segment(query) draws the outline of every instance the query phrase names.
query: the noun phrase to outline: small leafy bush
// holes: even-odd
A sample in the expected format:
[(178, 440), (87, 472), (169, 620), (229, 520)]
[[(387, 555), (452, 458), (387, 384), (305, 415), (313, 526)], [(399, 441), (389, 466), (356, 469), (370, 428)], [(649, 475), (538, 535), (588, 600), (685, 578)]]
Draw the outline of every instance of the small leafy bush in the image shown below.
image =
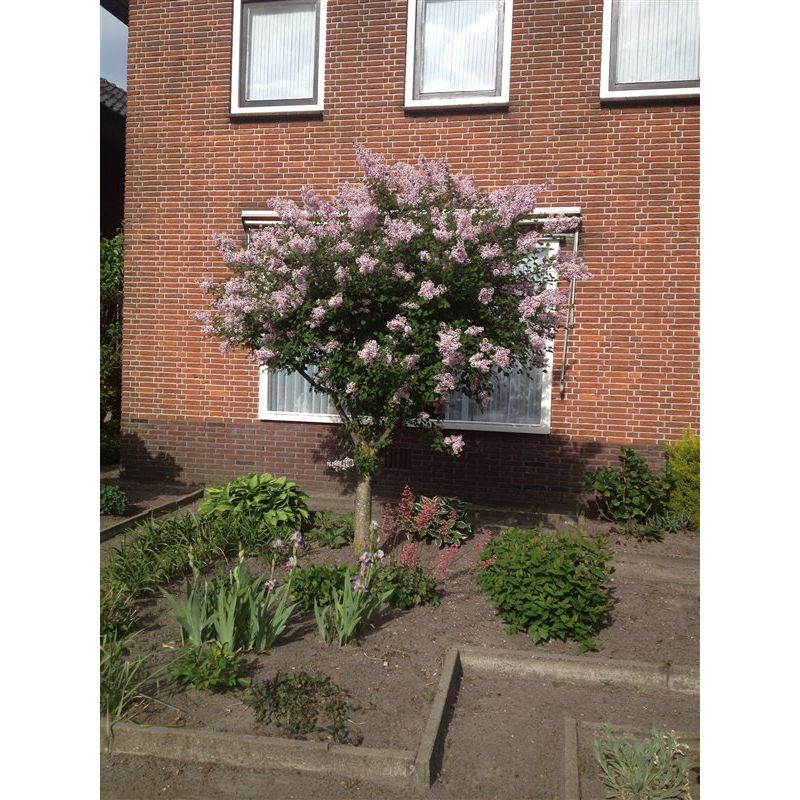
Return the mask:
[(338, 549), (352, 542), (354, 537), (354, 522), (352, 514), (340, 515), (325, 511), (319, 511), (314, 514), (313, 521), (313, 527), (306, 536), (307, 540), (329, 549)]
[(302, 671), (292, 675), (278, 673), (274, 679), (252, 683), (247, 702), (253, 707), (257, 721), (267, 724), (273, 724), (292, 738), (300, 738), (315, 731), (328, 733), (335, 742), (360, 744), (361, 736), (348, 730), (347, 719), (350, 711), (345, 690), (330, 681), (327, 677), (311, 675)]
[(273, 590), (264, 580), (254, 578), (241, 566), (245, 556), (242, 552), (236, 565), (226, 574), (218, 575), (200, 589), (197, 572), (192, 582), (187, 582), (185, 600), (178, 600), (166, 591), (162, 591), (180, 627), (183, 641), (188, 641), (196, 648), (207, 642), (215, 642), (231, 652), (241, 650), (262, 652), (272, 647), (285, 629), (294, 607), (287, 602), (290, 590), (289, 583)]
[(211, 643), (196, 647), (191, 647), (183, 651), (169, 668), (168, 677), (179, 685), (190, 685), (199, 690), (223, 691), (248, 685), (248, 681), (240, 676), (241, 665), (238, 660), (238, 656), (217, 643)]
[(647, 740), (629, 741), (613, 734), (607, 726), (592, 742), (594, 755), (600, 767), (602, 779), (605, 786), (607, 800), (690, 800), (688, 774), (692, 766), (691, 760), (685, 756), (675, 734), (653, 730)]
[(589, 472), (585, 477), (586, 488), (595, 491), (600, 512), (607, 520), (621, 523), (632, 522), (641, 523), (664, 513), (672, 484), (671, 472), (668, 465), (666, 469), (658, 474), (653, 473), (645, 460), (630, 447), (622, 447), (619, 458), (620, 468), (606, 467)]
[(125, 492), (117, 486), (108, 484), (100, 484), (100, 511), (101, 515), (124, 516), (127, 509), (127, 498)]
[(332, 601), (332, 591), (342, 585), (343, 578), (347, 570), (347, 566), (343, 565), (336, 566), (311, 564), (296, 572), (292, 579), (292, 600), (299, 610), (312, 611), (315, 604), (322, 606)]
[(689, 517), (685, 514), (678, 514), (666, 513), (656, 515), (643, 522), (638, 522), (631, 520), (621, 524), (618, 531), (624, 535), (633, 537), (641, 541), (661, 541), (665, 533), (672, 533), (686, 529), (689, 523)]
[(435, 497), (415, 496), (407, 485), (403, 491), (400, 502), (394, 509), (389, 503), (384, 508), (382, 527), (383, 540), (391, 545), (396, 544), (404, 536), (407, 540), (430, 538), (440, 547), (459, 545), (472, 534), (472, 528), (466, 517), (463, 504), (457, 497)]
[(667, 504), (670, 511), (677, 515), (682, 514), (688, 516), (688, 528), (695, 531), (699, 530), (700, 520), (700, 439), (687, 429), (680, 440), (674, 444), (665, 446), (666, 457), (674, 480)]
[(221, 487), (209, 488), (206, 492), (206, 498), (199, 508), (200, 513), (207, 515), (238, 516), (243, 514), (258, 517), (266, 524), (274, 526), (284, 526), (294, 529), (301, 529), (309, 519), (310, 515), (307, 505), (307, 495), (298, 489), (296, 484), (283, 477), (275, 477), (268, 473), (260, 475), (254, 473), (236, 479)]
[(354, 578), (351, 567), (346, 568), (343, 578), (341, 589), (332, 589), (329, 601), (323, 605), (315, 603), (314, 612), (320, 636), (327, 645), (335, 641), (340, 646), (357, 641), (369, 621), (392, 594), (393, 589), (385, 589), (381, 592), (371, 589), (372, 579), (376, 567), (370, 562), (367, 568)]
[(430, 577), (418, 566), (404, 566), (394, 564), (381, 567), (376, 572), (373, 579), (374, 590), (379, 593), (391, 591), (387, 601), (400, 610), (406, 610), (415, 606), (428, 604), (438, 605), (440, 601), (436, 588), (437, 584), (435, 579)]
[(477, 579), (478, 585), (494, 604), (512, 632), (526, 631), (534, 643), (554, 639), (578, 641), (581, 651), (595, 649), (594, 637), (612, 606), (606, 585), (613, 570), (608, 564), (613, 556), (603, 540), (571, 534), (546, 535), (536, 530), (509, 529), (488, 543), (482, 552)]

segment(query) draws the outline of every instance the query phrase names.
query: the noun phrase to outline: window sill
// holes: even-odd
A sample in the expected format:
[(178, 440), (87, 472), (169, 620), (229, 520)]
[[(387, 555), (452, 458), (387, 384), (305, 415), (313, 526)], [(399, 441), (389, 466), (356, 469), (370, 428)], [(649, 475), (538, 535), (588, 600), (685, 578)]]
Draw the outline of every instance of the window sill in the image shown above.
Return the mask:
[(238, 107), (232, 106), (229, 114), (233, 117), (272, 116), (302, 115), (321, 114), (324, 109), (323, 105), (317, 104), (312, 104), (308, 105), (261, 106), (243, 107)]
[(617, 91), (601, 90), (599, 99), (603, 102), (615, 101), (640, 100), (683, 99), (700, 98), (700, 87), (691, 87), (689, 88), (648, 89), (636, 90), (619, 90)]
[(411, 112), (451, 110), (493, 109), (500, 110), (507, 110), (509, 105), (508, 97), (472, 97), (468, 98), (439, 98), (424, 100), (406, 100), (404, 110)]

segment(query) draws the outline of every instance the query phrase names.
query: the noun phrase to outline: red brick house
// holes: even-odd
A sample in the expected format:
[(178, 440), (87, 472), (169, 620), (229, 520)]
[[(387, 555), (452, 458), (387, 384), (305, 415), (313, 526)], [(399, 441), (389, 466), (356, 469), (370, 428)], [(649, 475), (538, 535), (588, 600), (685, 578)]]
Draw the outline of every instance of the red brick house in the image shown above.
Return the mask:
[(129, 7), (123, 429), (122, 463), (130, 476), (203, 482), (258, 470), (287, 474), (313, 492), (341, 492), (341, 481), (325, 467), (333, 423), (322, 398), (310, 396), (292, 377), (261, 374), (243, 352), (222, 356), (215, 342), (203, 338), (190, 312), (207, 307), (200, 279), (227, 273), (210, 236), (266, 222), (266, 199), (278, 195), (296, 198), (305, 183), (323, 192), (358, 176), (352, 144), (359, 140), (391, 161), (445, 156), (455, 170), (473, 175), (488, 189), (517, 180), (548, 185), (539, 203), (581, 217), (580, 233), (553, 242), (553, 246), (577, 247), (594, 278), (577, 286), (573, 328), (555, 343), (552, 368), (529, 386), (512, 385), (490, 419), (476, 417), (465, 404), (448, 424), (463, 431), (468, 445), (459, 460), (436, 454), (408, 439), (390, 450), (375, 489), (393, 495), (408, 481), (417, 492), (457, 494), (467, 501), (551, 505), (573, 502), (586, 469), (615, 460), (620, 445), (627, 442), (659, 464), (664, 443), (699, 425), (699, 0), (199, 0), (189, 3), (131, 0)]

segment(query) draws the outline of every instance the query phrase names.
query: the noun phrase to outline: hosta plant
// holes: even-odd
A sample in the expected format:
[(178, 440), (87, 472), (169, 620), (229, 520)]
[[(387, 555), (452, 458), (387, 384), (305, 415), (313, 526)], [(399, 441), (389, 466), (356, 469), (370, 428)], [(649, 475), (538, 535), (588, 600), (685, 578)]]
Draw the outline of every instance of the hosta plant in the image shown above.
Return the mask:
[(236, 479), (220, 487), (206, 489), (206, 497), (199, 510), (201, 514), (229, 516), (249, 515), (258, 517), (267, 525), (299, 529), (305, 525), (310, 516), (307, 504), (308, 496), (285, 477), (275, 477), (268, 473), (259, 475), (254, 473)]
[(688, 777), (693, 762), (684, 755), (684, 746), (679, 743), (674, 733), (653, 730), (647, 739), (635, 741), (628, 740), (612, 733), (606, 725), (600, 734), (592, 740), (593, 753), (600, 767), (602, 780), (605, 786), (607, 800), (691, 800)]
[(612, 607), (607, 585), (614, 569), (609, 566), (612, 556), (604, 540), (573, 534), (547, 534), (534, 530), (508, 529), (493, 539), (483, 549), (476, 579), (480, 588), (489, 598), (508, 625), (511, 632), (527, 632), (534, 643), (555, 639), (577, 641), (582, 651), (596, 648), (594, 637)]
[(123, 516), (127, 509), (127, 497), (124, 491), (117, 486), (112, 484), (100, 484), (100, 515)]
[(326, 511), (317, 511), (313, 517), (313, 526), (306, 536), (309, 541), (326, 548), (333, 549), (338, 549), (352, 542), (354, 537), (354, 523), (352, 514), (341, 515)]
[(407, 485), (396, 508), (388, 504), (384, 508), (384, 512), (381, 529), (384, 540), (395, 546), (404, 536), (408, 540), (429, 538), (440, 547), (459, 545), (472, 534), (472, 528), (466, 517), (463, 503), (457, 497), (428, 497), (423, 495), (415, 496)]

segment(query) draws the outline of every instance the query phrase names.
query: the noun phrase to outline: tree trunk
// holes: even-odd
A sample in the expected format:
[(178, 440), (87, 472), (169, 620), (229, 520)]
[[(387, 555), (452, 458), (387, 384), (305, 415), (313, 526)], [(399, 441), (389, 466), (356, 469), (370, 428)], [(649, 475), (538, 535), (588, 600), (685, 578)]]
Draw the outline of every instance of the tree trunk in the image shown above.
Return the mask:
[(354, 553), (359, 556), (363, 551), (370, 549), (371, 535), (370, 527), (371, 523), (372, 491), (372, 476), (368, 474), (361, 474), (356, 488), (355, 503), (354, 526), (355, 533), (354, 538)]

